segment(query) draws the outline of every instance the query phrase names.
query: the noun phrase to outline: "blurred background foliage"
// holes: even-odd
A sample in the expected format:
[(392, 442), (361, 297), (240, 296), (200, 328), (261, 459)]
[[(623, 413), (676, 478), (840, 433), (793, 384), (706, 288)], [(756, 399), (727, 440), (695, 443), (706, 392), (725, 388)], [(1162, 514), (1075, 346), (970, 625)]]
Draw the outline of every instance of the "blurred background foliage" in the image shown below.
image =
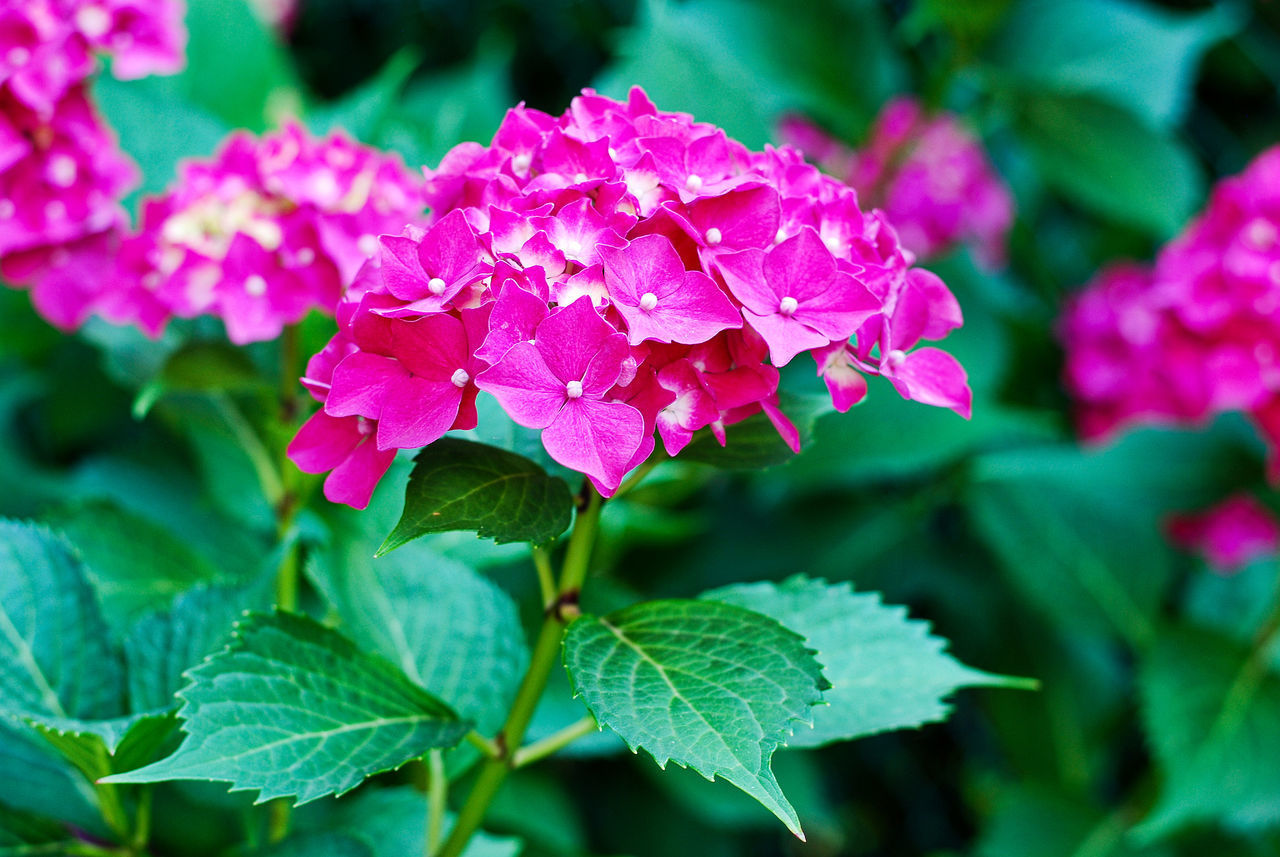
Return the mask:
[[(1130, 2), (1126, 0), (688, 0), (305, 0), (287, 34), (272, 34), (241, 0), (190, 0), (190, 68), (177, 77), (95, 83), (105, 112), (154, 193), (169, 182), (180, 157), (210, 154), (230, 128), (259, 129), (297, 115), (315, 131), (340, 127), (415, 164), (434, 164), (457, 141), (489, 139), (507, 107), (519, 101), (557, 114), (584, 85), (617, 97), (640, 84), (660, 108), (692, 112), (755, 148), (773, 140), (783, 114), (804, 113), (855, 146), (886, 99), (904, 91), (961, 114), (981, 134), (1018, 201), (1009, 268), (982, 273), (962, 250), (931, 265), (958, 294), (967, 323), (946, 342), (971, 373), (974, 419), (902, 401), (883, 383), (851, 414), (824, 416), (802, 456), (762, 473), (722, 473), (691, 464), (666, 465), (630, 501), (606, 508), (605, 575), (588, 595), (607, 608), (658, 595), (690, 596), (723, 583), (807, 573), (877, 591), (931, 621), (965, 663), (1042, 681), (1039, 694), (964, 692), (950, 723), (777, 758), (778, 775), (811, 835), (802, 845), (733, 788), (633, 757), (604, 736), (511, 781), (492, 814), (491, 829), (521, 838), (527, 854), (1085, 857), (1280, 855), (1280, 658), (1254, 645), (1278, 584), (1272, 559), (1224, 579), (1166, 545), (1160, 526), (1170, 512), (1202, 507), (1243, 488), (1280, 507), (1264, 484), (1261, 444), (1243, 420), (1225, 418), (1198, 431), (1138, 430), (1104, 448), (1083, 449), (1075, 442), (1054, 327), (1063, 299), (1114, 258), (1147, 258), (1202, 206), (1211, 180), (1234, 172), (1280, 136), (1280, 3)], [(134, 396), (184, 340), (218, 335), (200, 323), (177, 324), (157, 343), (98, 322), (69, 338), (40, 322), (21, 293), (0, 289), (0, 513), (51, 520), (105, 567), (98, 594), (125, 617), (172, 600), (176, 580), (226, 583), (246, 579), (278, 548), (272, 511), (258, 487), (252, 438), (270, 430), (243, 415), (270, 411), (271, 393), (252, 379), (274, 372), (274, 345), (253, 346), (202, 378), (171, 378), (145, 419), (133, 416)], [(397, 517), (406, 466), (398, 468), (366, 512), (320, 507), (301, 515), (297, 536), (326, 548), (316, 556), (368, 557)], [(180, 787), (157, 812), (157, 841), (172, 854), (217, 853), (228, 832), (217, 820), (245, 804), (213, 787)], [(533, 604), (532, 581), (520, 551), (491, 550), (467, 537), (434, 539), (429, 549), (483, 565), (498, 584)], [(169, 558), (169, 577), (129, 578), (128, 551)], [(544, 733), (576, 716), (556, 697), (539, 712)], [(303, 335), (317, 349), (333, 322), (315, 317)], [(783, 381), (801, 390), (817, 382), (799, 367)]]

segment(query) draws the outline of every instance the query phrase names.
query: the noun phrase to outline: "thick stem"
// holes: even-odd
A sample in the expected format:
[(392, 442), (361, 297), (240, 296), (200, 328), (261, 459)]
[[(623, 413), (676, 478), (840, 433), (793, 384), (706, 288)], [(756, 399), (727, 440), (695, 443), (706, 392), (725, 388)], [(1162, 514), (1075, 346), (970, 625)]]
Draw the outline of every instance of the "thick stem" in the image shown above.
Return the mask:
[(578, 595), (589, 569), (590, 556), (595, 540), (602, 499), (589, 485), (585, 506), (579, 514), (567, 548), (556, 597), (547, 611), (524, 678), (496, 743), (502, 754), (497, 758), (486, 759), (448, 837), (435, 857), (459, 857), (482, 822), (489, 806), (514, 764), (515, 756), (544, 691), (552, 670), (559, 660), (563, 635), (569, 621), (576, 616)]
[(424, 854), (428, 857), (436, 852), (439, 846), (443, 831), (448, 791), (448, 784), (442, 750), (433, 750), (428, 752), (427, 761), (429, 775), (427, 803), (428, 809)]

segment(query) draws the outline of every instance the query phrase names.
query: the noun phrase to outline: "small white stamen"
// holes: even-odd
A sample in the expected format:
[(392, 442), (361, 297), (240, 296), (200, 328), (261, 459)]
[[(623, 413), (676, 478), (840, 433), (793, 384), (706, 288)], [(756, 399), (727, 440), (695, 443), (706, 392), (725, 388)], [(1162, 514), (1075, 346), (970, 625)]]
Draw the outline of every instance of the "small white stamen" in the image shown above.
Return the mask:
[(11, 66), (18, 67), (24, 66), (30, 60), (31, 56), (29, 49), (21, 47), (15, 47), (7, 52), (6, 59)]
[(107, 11), (98, 6), (89, 5), (83, 7), (77, 11), (75, 16), (76, 24), (81, 33), (91, 39), (96, 39), (106, 34), (112, 25), (112, 17)]
[(775, 234), (773, 241), (775, 245), (779, 244), (785, 240), (787, 236), (783, 228), (779, 228)]
[(779, 313), (785, 316), (791, 316), (798, 308), (798, 302), (794, 297), (786, 296), (780, 301), (779, 308)]
[(150, 271), (142, 277), (142, 284), (147, 290), (152, 291), (158, 289), (162, 282), (162, 277), (160, 273), (156, 271)]
[(840, 253), (842, 249), (840, 240), (836, 236), (828, 234), (828, 235), (823, 236), (822, 240), (827, 249), (833, 253)]
[(690, 174), (686, 180), (685, 185), (688, 190), (695, 191), (700, 190), (703, 185), (703, 180), (698, 174)]
[(712, 227), (705, 232), (705, 240), (708, 245), (713, 246), (720, 244), (723, 239), (722, 231), (715, 227)]
[(577, 380), (573, 380), (566, 383), (566, 396), (570, 399), (575, 399), (580, 398), (583, 394), (583, 387), (581, 381)]
[(892, 370), (897, 368), (905, 362), (906, 356), (904, 351), (897, 349), (891, 349), (885, 356), (884, 362), (887, 367)]
[(303, 247), (298, 252), (296, 258), (299, 265), (304, 266), (309, 266), (315, 262), (316, 256), (314, 249), (307, 247)]
[(561, 250), (568, 256), (577, 256), (582, 250), (582, 246), (580, 242), (575, 239), (568, 239), (562, 243)]
[(447, 285), (443, 279), (438, 277), (433, 277), (428, 282), (428, 288), (431, 293), (438, 296), (442, 294), (445, 290)]
[(0, 199), (0, 219), (9, 219), (15, 214), (16, 210), (15, 204), (10, 199)]
[(247, 294), (252, 297), (261, 297), (266, 294), (268, 286), (266, 280), (260, 275), (255, 274), (250, 276), (245, 280), (244, 287)]
[(61, 188), (69, 188), (74, 184), (78, 173), (76, 162), (72, 157), (64, 154), (59, 154), (50, 159), (48, 166), (48, 176), (51, 183), (55, 186)]
[(1255, 249), (1263, 252), (1270, 250), (1280, 236), (1276, 226), (1267, 220), (1260, 218), (1255, 218), (1249, 222), (1245, 228), (1245, 240)]
[(470, 380), (469, 374), (463, 369), (459, 368), (451, 375), (451, 381), (457, 388), (464, 388)]
[(357, 241), (357, 247), (361, 254), (367, 257), (373, 256), (377, 252), (379, 244), (377, 236), (370, 234), (362, 234)]
[(588, 176), (584, 173), (580, 172), (574, 175), (574, 183), (582, 183), (588, 181)]
[(639, 302), (639, 305), (642, 310), (649, 312), (656, 308), (658, 301), (657, 296), (651, 292), (645, 292), (642, 296)]
[(517, 174), (522, 175), (528, 172), (531, 166), (532, 158), (532, 154), (523, 152), (513, 156), (511, 164), (513, 172)]

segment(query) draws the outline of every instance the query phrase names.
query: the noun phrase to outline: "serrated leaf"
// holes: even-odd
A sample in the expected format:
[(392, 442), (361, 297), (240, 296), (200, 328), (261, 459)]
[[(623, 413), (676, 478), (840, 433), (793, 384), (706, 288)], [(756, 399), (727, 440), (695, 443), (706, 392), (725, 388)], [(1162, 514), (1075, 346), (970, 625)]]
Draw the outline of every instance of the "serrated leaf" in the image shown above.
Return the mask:
[(220, 648), (230, 638), (235, 621), (247, 610), (266, 610), (273, 598), (272, 579), (265, 577), (256, 582), (243, 585), (198, 585), (181, 594), (165, 608), (146, 615), (135, 623), (123, 641), (124, 656), (127, 667), (130, 705), (134, 710), (146, 711), (176, 707), (175, 693), (185, 684), (184, 673)]
[(61, 718), (26, 718), (35, 731), (91, 782), (115, 773), (131, 770), (153, 761), (167, 743), (177, 724), (176, 716), (168, 712), (154, 712), (98, 721), (84, 721)]
[[(353, 795), (315, 806), (314, 814), (298, 816), (297, 823), (299, 828), (330, 831), (349, 836), (367, 845), (374, 857), (398, 857), (425, 853), (427, 815), (424, 811), (424, 796), (410, 786), (363, 790)], [(517, 839), (479, 832), (470, 839), (462, 857), (517, 857), (523, 844)], [(445, 837), (454, 824), (454, 815), (446, 813), (443, 829)]]
[(0, 520), (0, 709), (10, 713), (85, 718), (106, 718), (120, 714), (122, 673), (118, 655), (109, 644), (107, 630), (80, 563), (68, 544), (46, 529), (29, 523)]
[(1237, 642), (1201, 630), (1182, 629), (1163, 634), (1146, 659), (1140, 675), (1142, 715), (1149, 741), (1166, 779), (1155, 806), (1136, 832), (1147, 841), (1196, 821), (1213, 820), (1236, 831), (1254, 830), (1280, 822), (1280, 767), (1274, 763), (1280, 756), (1280, 677), (1257, 663), (1246, 665), (1251, 653)]
[(1016, 77), (1033, 86), (1076, 94), (1090, 93), (1133, 111), (1155, 126), (1167, 127), (1179, 122), (1186, 110), (1201, 56), (1214, 42), (1230, 34), (1236, 25), (1234, 11), (1219, 6), (1198, 14), (1175, 14), (1149, 4), (1116, 0), (1037, 0), (1017, 4), (992, 45), (992, 59), (1004, 75)]
[(268, 614), (251, 614), (239, 624), (228, 647), (188, 673), (190, 683), (180, 693), (185, 741), (174, 755), (139, 770), (105, 779), (109, 783), (132, 783), (184, 779), (215, 780), (232, 783), (232, 790), (259, 789), (258, 801), (293, 795), (299, 804), (352, 789), (371, 774), (395, 768), (431, 749), (454, 746), (470, 725), (380, 657), (359, 652), (345, 637), (306, 617), (284, 613)]
[(350, 553), (313, 564), (307, 572), (338, 611), (344, 632), (365, 650), (378, 653), (399, 666), (410, 679), (445, 702), (485, 734), (496, 733), (501, 726), (529, 661), (528, 647), (515, 603), (502, 589), (464, 565), (441, 556), (419, 543), (378, 559)]
[(702, 595), (705, 599), (732, 604), (769, 616), (806, 638), (832, 687), (823, 696), (828, 705), (813, 709), (813, 730), (798, 728), (786, 744), (790, 747), (814, 747), (834, 741), (849, 740), (889, 730), (912, 728), (946, 719), (951, 710), (944, 699), (963, 686), (1025, 686), (1025, 682), (971, 669), (945, 652), (946, 641), (930, 634), (928, 622), (908, 619), (906, 608), (884, 605), (877, 593), (855, 593), (848, 583), (831, 584), (797, 575), (780, 584), (766, 582), (725, 587)]
[(573, 502), (568, 487), (562, 480), (547, 475), (537, 464), (521, 456), (482, 444), (445, 436), (419, 452), (407, 486), (403, 516), (379, 550), (379, 556), (425, 534), (461, 530), (475, 530), (480, 537), (493, 539), (498, 543), (523, 541), (545, 544), (564, 532), (570, 524)]
[(797, 723), (808, 723), (826, 685), (820, 667), (799, 636), (766, 616), (741, 607), (709, 601), (666, 600), (641, 603), (601, 618), (583, 614), (568, 627), (564, 642), (565, 662), (576, 689), (599, 724), (615, 730), (634, 751), (642, 747), (664, 768), (668, 761), (692, 768), (710, 779), (720, 776), (757, 799), (803, 840), (799, 821), (769, 768), (773, 751), (788, 741)]
[[(700, 432), (680, 454), (681, 460), (696, 461), (728, 469), (761, 469), (791, 461), (796, 456), (766, 416), (761, 413), (726, 428), (727, 443), (722, 447), (708, 429)], [(818, 418), (834, 411), (829, 397), (825, 395), (781, 395), (780, 407), (799, 429), (802, 449), (812, 438)]]
[(133, 403), (133, 414), (136, 420), (145, 417), (157, 400), (171, 393), (214, 392), (240, 392), (270, 389), (270, 385), (244, 350), (225, 343), (208, 341), (192, 341), (169, 355), (160, 372), (139, 391)]
[(1016, 119), (1019, 135), (1046, 181), (1069, 198), (1099, 214), (1144, 230), (1159, 238), (1170, 237), (1183, 226), (1202, 199), (1203, 174), (1187, 146), (1170, 133), (1157, 131), (1123, 108), (1091, 96), (1062, 95), (1034, 90), (1021, 99)]
[(166, 529), (109, 503), (98, 502), (57, 511), (47, 518), (49, 525), (66, 536), (84, 562), (84, 573), (97, 594), (106, 622), (115, 629), (131, 628), (143, 614), (170, 604), (177, 594), (199, 583), (220, 579), (222, 575), (215, 566)]

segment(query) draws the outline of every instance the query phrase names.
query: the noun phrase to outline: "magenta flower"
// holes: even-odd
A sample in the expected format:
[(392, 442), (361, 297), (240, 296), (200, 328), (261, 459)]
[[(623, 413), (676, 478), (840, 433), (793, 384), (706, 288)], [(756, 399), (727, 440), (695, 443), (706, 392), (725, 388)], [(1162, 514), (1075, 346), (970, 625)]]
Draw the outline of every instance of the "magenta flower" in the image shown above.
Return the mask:
[(644, 417), (634, 406), (606, 399), (606, 394), (619, 382), (628, 350), (625, 338), (595, 312), (589, 299), (583, 298), (544, 320), (537, 328), (534, 342), (520, 342), (510, 348), (500, 361), (477, 378), (477, 387), (494, 395), (513, 420), (528, 428), (543, 429), (542, 442), (552, 458), (593, 478), (607, 495), (618, 486), (644, 436)]
[(331, 471), (324, 482), (324, 494), (331, 502), (344, 503), (360, 510), (367, 507), (377, 483), (389, 468), (395, 456), (396, 449), (380, 450), (372, 440), (378, 426), (375, 422), (359, 416), (335, 417), (320, 409), (304, 423), (288, 446), (288, 456), (303, 472), (320, 473)]
[(1271, 512), (1250, 494), (1237, 494), (1200, 513), (1175, 516), (1168, 521), (1167, 530), (1172, 541), (1177, 545), (1200, 554), (1215, 571), (1224, 574), (1234, 573), (1255, 559), (1277, 553), (1280, 549), (1280, 524)]

